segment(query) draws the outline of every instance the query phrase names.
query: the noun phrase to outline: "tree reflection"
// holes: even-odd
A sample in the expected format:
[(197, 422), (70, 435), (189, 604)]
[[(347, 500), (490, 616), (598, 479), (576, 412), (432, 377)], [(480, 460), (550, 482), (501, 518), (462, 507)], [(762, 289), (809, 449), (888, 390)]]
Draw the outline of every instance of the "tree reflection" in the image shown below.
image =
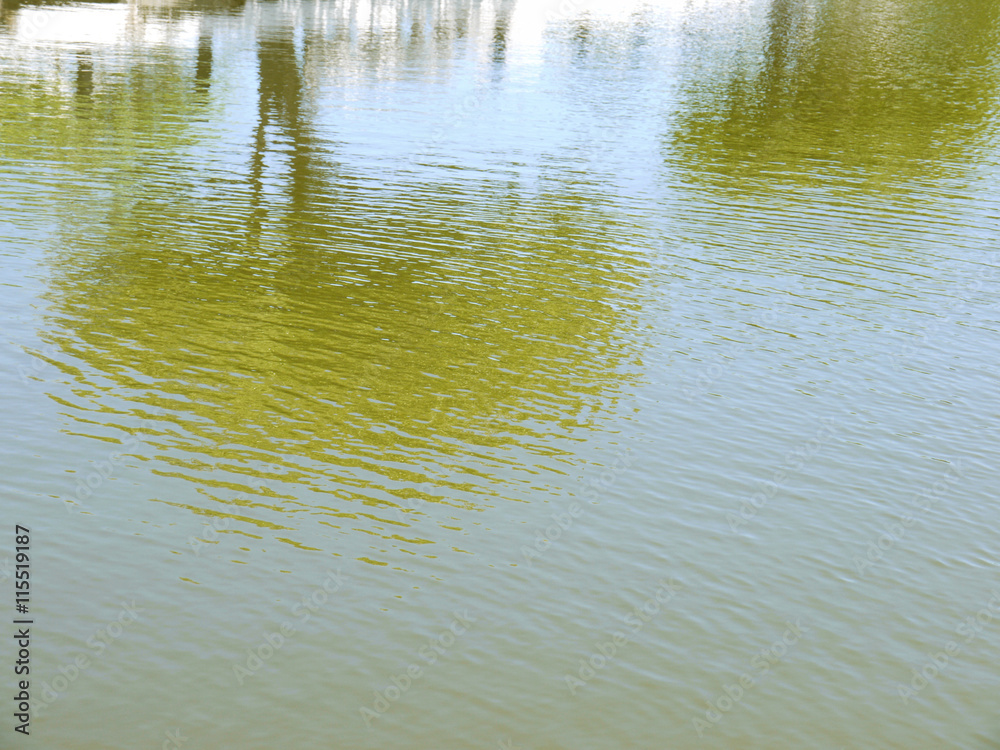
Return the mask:
[(506, 61), (511, 18), (514, 10), (514, 0), (501, 0), (497, 9), (494, 22), (491, 50), (491, 59), (494, 65), (497, 76), (501, 75)]
[(997, 87), (991, 59), (1000, 11), (994, 3), (964, 2), (960, 13), (946, 0), (885, 0), (875, 5), (848, 0), (802, 3), (791, 0), (770, 0), (760, 47), (760, 64), (753, 50), (743, 45), (738, 56), (727, 56), (735, 40), (720, 40), (717, 44), (689, 43), (696, 52), (688, 68), (703, 71), (687, 79), (679, 124), (670, 137), (672, 148), (693, 165), (692, 178), (702, 180), (745, 178), (769, 174), (782, 180), (821, 179), (816, 163), (839, 163), (843, 169), (862, 170), (870, 182), (899, 179), (903, 172), (917, 173), (932, 167), (945, 152), (966, 148), (987, 117)]
[[(216, 486), (202, 472), (209, 465), (231, 472), (229, 482), (281, 476), (318, 516), (377, 514), (420, 493), (472, 508), (521, 484), (543, 488), (538, 456), (564, 457), (581, 430), (576, 415), (599, 400), (611, 401), (632, 367), (633, 350), (616, 339), (635, 326), (628, 299), (635, 270), (616, 248), (635, 230), (611, 206), (600, 185), (577, 172), (552, 169), (531, 185), (455, 167), (418, 179), (406, 165), (348, 157), (318, 121), (317, 83), (338, 59), (345, 68), (370, 55), (372, 70), (388, 76), (426, 55), (430, 76), (443, 56), (441, 40), (400, 35), (402, 20), (375, 41), (360, 34), (355, 48), (341, 35), (263, 21), (256, 30), (257, 99), (243, 144), (226, 144), (225, 170), (199, 155), (220, 147), (168, 136), (157, 122), (136, 117), (130, 142), (112, 143), (103, 158), (128, 166), (128, 175), (107, 195), (92, 195), (85, 215), (70, 209), (72, 190), (54, 199), (66, 223), (53, 261), (51, 339), (85, 366), (73, 374), (89, 409), (80, 424), (104, 411), (108, 422), (126, 428), (129, 415), (162, 414), (157, 459), (208, 488)], [(485, 43), (493, 66), (502, 65), (503, 16)], [(210, 79), (211, 45), (201, 34), (195, 80)], [(145, 65), (144, 91), (158, 90), (175, 71)], [(192, 95), (188, 71), (183, 106), (204, 117), (203, 98)], [(456, 40), (463, 23), (444, 13), (451, 40)], [(228, 502), (210, 491), (221, 513)], [(423, 481), (443, 489), (418, 490)], [(115, 406), (110, 391), (127, 401)], [(387, 73), (385, 59), (399, 62)]]
[(207, 91), (209, 87), (212, 75), (213, 50), (212, 45), (212, 38), (211, 34), (203, 31), (199, 38), (197, 58), (195, 72), (195, 80), (196, 90), (203, 93)]
[(93, 64), (90, 50), (79, 50), (77, 54), (75, 84), (75, 92), (78, 100), (86, 100), (91, 97), (93, 90)]

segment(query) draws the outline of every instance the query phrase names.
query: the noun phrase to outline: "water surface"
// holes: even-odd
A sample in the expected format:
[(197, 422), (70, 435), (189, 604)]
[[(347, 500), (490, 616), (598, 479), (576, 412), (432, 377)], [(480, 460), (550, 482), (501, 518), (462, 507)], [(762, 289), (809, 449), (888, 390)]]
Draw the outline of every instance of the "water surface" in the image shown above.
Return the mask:
[(0, 7), (0, 367), (4, 518), (33, 528), (35, 745), (63, 750), (159, 747), (207, 748), (990, 748), (1000, 744), (1000, 606), (996, 523), (1000, 221), (997, 48), (1000, 10), (986, 0), (603, 2), (253, 0), (134, 3), (6, 3)]

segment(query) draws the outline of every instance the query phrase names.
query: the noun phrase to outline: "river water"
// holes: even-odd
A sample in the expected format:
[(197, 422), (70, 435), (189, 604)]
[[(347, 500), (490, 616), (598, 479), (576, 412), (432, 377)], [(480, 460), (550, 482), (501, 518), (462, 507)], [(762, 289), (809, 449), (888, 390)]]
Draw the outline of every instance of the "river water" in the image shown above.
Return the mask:
[[(997, 50), (1000, 8), (985, 0), (692, 0), (688, 2), (473, 0), (4, 3), (0, 9), (0, 428), (4, 524), (31, 528), (32, 738), (15, 737), (8, 717), (1, 742), (56, 750), (247, 749), (987, 748), (1000, 746), (1000, 555), (997, 550), (1000, 159)], [(13, 534), (0, 550), (7, 597), (12, 593)]]

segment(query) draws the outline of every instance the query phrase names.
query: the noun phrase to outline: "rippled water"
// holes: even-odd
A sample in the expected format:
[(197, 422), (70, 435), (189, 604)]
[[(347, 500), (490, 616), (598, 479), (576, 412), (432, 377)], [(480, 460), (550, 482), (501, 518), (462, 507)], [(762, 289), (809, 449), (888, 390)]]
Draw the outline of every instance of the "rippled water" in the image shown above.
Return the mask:
[(3, 518), (33, 529), (33, 738), (2, 737), (57, 750), (179, 748), (984, 748), (1000, 746), (1000, 587), (996, 527), (1000, 214), (997, 50), (1000, 9), (985, 0), (705, 0), (689, 2), (458, 0), (2, 4), (0, 8), (0, 254)]

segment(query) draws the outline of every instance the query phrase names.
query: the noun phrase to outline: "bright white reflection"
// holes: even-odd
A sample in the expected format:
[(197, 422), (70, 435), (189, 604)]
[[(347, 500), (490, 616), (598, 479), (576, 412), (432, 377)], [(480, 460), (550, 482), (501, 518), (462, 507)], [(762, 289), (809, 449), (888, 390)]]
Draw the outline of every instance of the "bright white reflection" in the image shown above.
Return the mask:
[(141, 17), (135, 4), (103, 5), (76, 5), (68, 7), (27, 7), (20, 10), (15, 17), (16, 26), (13, 38), (19, 44), (34, 44), (89, 45), (110, 46), (124, 44), (156, 45), (169, 43), (174, 46), (195, 46), (198, 35), (198, 20), (192, 16), (170, 21), (163, 19)]

